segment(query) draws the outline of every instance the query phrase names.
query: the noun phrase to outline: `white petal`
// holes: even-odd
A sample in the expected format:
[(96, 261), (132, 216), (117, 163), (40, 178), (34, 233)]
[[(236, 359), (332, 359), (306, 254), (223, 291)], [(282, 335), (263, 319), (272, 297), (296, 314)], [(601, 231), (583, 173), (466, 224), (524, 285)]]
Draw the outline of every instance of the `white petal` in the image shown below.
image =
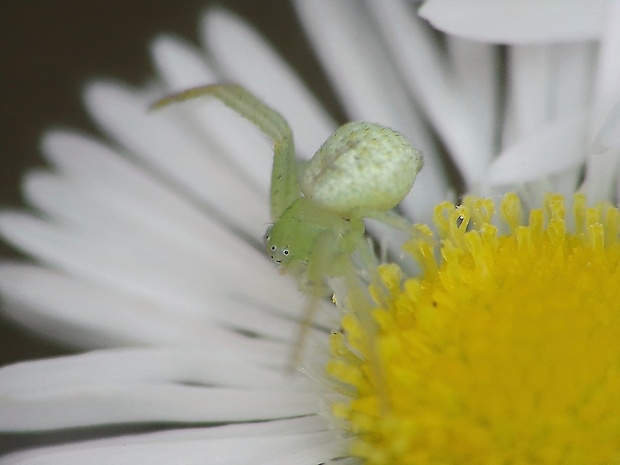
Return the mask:
[(545, 182), (539, 184), (545, 187), (544, 191), (541, 196), (539, 201), (534, 208), (538, 208), (538, 206), (543, 204), (545, 200), (545, 196), (549, 191), (558, 193), (562, 195), (566, 198), (572, 198), (583, 176), (583, 164), (576, 165), (577, 166), (560, 171), (557, 173), (550, 176), (548, 186), (545, 186)]
[[(408, 104), (397, 99), (403, 97), (402, 88), (396, 81), (394, 71), (379, 43), (371, 33), (371, 23), (361, 4), (354, 1), (334, 2), (320, 1), (296, 1), (297, 11), (310, 38), (340, 96), (350, 118), (357, 120), (368, 120), (382, 123), (401, 131), (405, 125), (401, 118), (409, 110), (404, 110)], [(392, 104), (397, 104), (398, 111), (393, 108)], [(383, 89), (380, 94), (376, 89)]]
[(294, 73), (282, 58), (277, 55), (269, 44), (246, 23), (239, 18), (221, 9), (212, 9), (204, 18), (202, 30), (205, 45), (222, 68), (227, 79), (238, 82), (254, 92), (263, 101), (283, 114), (292, 128), (299, 151), (307, 157), (311, 156), (335, 129), (335, 125), (332, 119), (307, 89), (300, 78)]
[[(134, 186), (119, 183), (89, 184), (81, 180), (68, 180), (44, 172), (31, 172), (26, 176), (24, 187), (28, 201), (51, 218), (91, 238), (94, 248), (109, 241), (117, 244), (130, 243), (154, 244), (163, 252), (170, 254), (166, 256), (172, 263), (175, 255), (195, 254), (198, 260), (208, 260), (213, 263), (225, 262), (232, 266), (241, 268), (246, 257), (245, 266), (251, 266), (255, 260), (259, 266), (264, 265), (261, 253), (242, 240), (232, 235), (220, 224), (208, 221), (208, 217), (198, 211), (191, 212), (191, 205), (179, 203), (179, 207), (190, 207), (185, 209), (167, 210), (168, 205), (157, 204), (153, 196), (151, 204)], [(232, 251), (226, 256), (221, 255), (222, 247)], [(193, 222), (198, 227), (194, 229), (189, 227)], [(184, 217), (184, 213), (194, 213)]]
[(0, 429), (7, 431), (29, 431), (127, 423), (153, 423), (164, 422), (187, 423), (208, 423), (250, 421), (292, 417), (316, 413), (317, 399), (305, 392), (291, 392), (284, 390), (248, 390), (225, 388), (200, 388), (188, 386), (152, 385), (122, 383), (77, 386), (64, 389), (59, 389), (34, 396), (12, 396), (3, 403), (3, 414), (0, 420)]
[(160, 73), (166, 82), (169, 92), (178, 92), (193, 87), (215, 83), (217, 79), (216, 74), (208, 64), (203, 51), (181, 39), (170, 35), (163, 35), (156, 38), (151, 45), (151, 49), (154, 61)]
[(589, 202), (609, 201), (609, 199), (618, 198), (618, 191), (620, 184), (618, 176), (620, 165), (620, 149), (611, 147), (602, 153), (597, 153), (590, 156), (588, 161), (585, 179), (581, 189), (587, 197)]
[(414, 110), (415, 104), (397, 77), (397, 71), (377, 38), (369, 32), (376, 28), (359, 2), (312, 1), (296, 1), (296, 7), (308, 34), (341, 98), (350, 119), (371, 121), (386, 125), (400, 131), (425, 153), (425, 171), (417, 183), (405, 208), (415, 217), (428, 215), (429, 206), (442, 199), (445, 191), (445, 178), (440, 161), (437, 157), (437, 146), (429, 135), (429, 130)]
[[(258, 252), (214, 222), (183, 199), (107, 148), (84, 137), (56, 132), (49, 135), (44, 144), (47, 152), (70, 180), (40, 174), (30, 177), (26, 185), (29, 198), (48, 214), (61, 220), (66, 226), (53, 225), (24, 215), (3, 215), (0, 220), (1, 229), (6, 237), (17, 245), (83, 278), (87, 277), (104, 285), (98, 293), (115, 292), (147, 302), (171, 318), (188, 312), (218, 320), (218, 324), (289, 341), (297, 331), (297, 323), (289, 317), (298, 318), (303, 302), (291, 281), (278, 276), (271, 263)], [(74, 303), (56, 308), (66, 310), (54, 318), (76, 322), (70, 311), (81, 312)], [(38, 310), (45, 308), (46, 294), (28, 305)], [(93, 327), (109, 313), (101, 310), (100, 317), (93, 321)], [(189, 321), (181, 319), (180, 328), (192, 325), (192, 316)], [(148, 336), (162, 337), (159, 330)], [(73, 291), (80, 296), (79, 285)], [(138, 323), (127, 328), (141, 328)], [(86, 294), (93, 292), (87, 284)], [(110, 323), (101, 321), (104, 328)], [(113, 299), (111, 304), (120, 304)]]
[(0, 231), (16, 245), (28, 251), (77, 274), (136, 295), (149, 296), (154, 300), (175, 307), (197, 313), (202, 299), (208, 297), (208, 292), (204, 290), (205, 284), (209, 284), (209, 274), (201, 275), (200, 268), (209, 270), (209, 262), (197, 259), (183, 262), (183, 258), (188, 259), (189, 255), (170, 255), (172, 249), (163, 247), (158, 249), (156, 244), (146, 242), (139, 246), (130, 239), (103, 237), (98, 244), (82, 231), (76, 231), (50, 224), (24, 214), (13, 214), (5, 213), (0, 216)]
[[(143, 240), (142, 235), (157, 237), (159, 241), (191, 250), (191, 254), (218, 253), (228, 269), (238, 264), (240, 270), (257, 266), (266, 272), (264, 255), (239, 238), (220, 221), (214, 220), (208, 213), (198, 207), (188, 198), (99, 142), (76, 134), (54, 131), (46, 135), (43, 141), (43, 148), (46, 155), (71, 181), (49, 177), (33, 176), (26, 185), (27, 194), (32, 202), (51, 216), (92, 230), (94, 244), (111, 235), (117, 236), (123, 241), (134, 239)], [(249, 198), (245, 200), (252, 208), (261, 209), (262, 202)], [(208, 259), (215, 264), (219, 261), (212, 254)]]
[[(203, 304), (214, 294), (244, 297), (247, 301), (272, 305), (274, 292), (278, 293), (279, 308), (286, 308), (284, 314), (293, 314), (300, 296), (290, 282), (281, 278), (262, 254), (239, 239), (227, 233), (172, 194), (130, 170), (118, 160), (114, 163), (99, 163), (90, 165), (105, 181), (101, 185), (91, 176), (82, 178), (79, 185), (47, 175), (32, 176), (27, 184), (28, 197), (48, 213), (70, 223), (65, 226), (53, 225), (24, 215), (6, 214), (1, 217), (0, 224), (5, 237), (26, 250), (82, 276), (88, 276), (107, 285), (178, 307), (180, 303), (186, 309), (203, 313)], [(98, 161), (115, 161), (112, 156)]]
[(595, 135), (608, 118), (614, 106), (620, 99), (620, 2), (611, 0), (598, 57), (598, 67), (595, 74), (596, 80), (592, 104), (593, 108), (590, 124), (590, 134)]
[(205, 350), (146, 350), (100, 352), (43, 361), (28, 362), (0, 368), (0, 404), (3, 414), (0, 420), (0, 429), (7, 431), (36, 430), (120, 423), (138, 423), (160, 421), (189, 422), (210, 422), (256, 420), (297, 416), (312, 413), (316, 407), (316, 400), (304, 386), (305, 378), (297, 378), (244, 361), (225, 352), (218, 356), (211, 355)]
[(475, 142), (477, 146), (473, 149), (478, 152), (477, 159), (471, 161), (471, 170), (482, 169), (487, 166), (495, 152), (494, 144), (497, 131), (499, 110), (498, 95), (499, 77), (498, 73), (499, 65), (499, 52), (497, 48), (491, 45), (451, 36), (447, 36), (451, 64), (457, 90), (471, 118), (475, 123), (472, 129), (477, 135)]
[[(119, 85), (96, 83), (89, 86), (85, 97), (90, 111), (99, 124), (115, 139), (134, 154), (153, 166), (162, 175), (190, 196), (196, 196), (210, 208), (215, 209), (226, 218), (245, 231), (252, 237), (261, 238), (263, 234), (258, 225), (265, 224), (269, 219), (267, 205), (262, 196), (238, 175), (238, 169), (211, 145), (182, 118), (183, 110), (181, 105), (150, 113), (147, 106), (155, 100), (153, 96), (143, 97)], [(257, 196), (260, 202), (247, 202)]]
[(488, 180), (491, 185), (520, 183), (530, 181), (553, 174), (581, 163), (585, 157), (586, 136), (585, 129), (585, 112), (578, 112), (560, 119), (552, 124), (544, 125), (529, 137), (523, 139), (504, 150), (493, 163), (489, 169)]
[[(76, 280), (36, 268), (22, 268), (5, 265), (0, 276), (0, 287), (9, 301), (26, 306), (30, 310), (8, 309), (8, 313), (23, 322), (34, 323), (28, 317), (45, 317), (39, 324), (47, 332), (46, 324), (51, 320), (74, 329), (76, 325), (91, 330), (80, 336), (80, 340), (93, 338), (94, 347), (106, 346), (119, 337), (123, 340), (159, 342), (174, 341), (200, 342), (205, 337), (200, 333), (210, 326), (253, 333), (259, 336), (289, 343), (295, 341), (304, 304), (300, 296), (289, 307), (279, 301), (272, 304), (260, 302), (250, 294), (245, 296), (242, 289), (224, 289), (215, 285), (203, 285), (204, 291), (203, 296), (190, 291), (188, 295), (175, 296), (165, 291), (158, 297), (147, 288), (151, 282), (148, 276), (140, 283), (138, 275), (127, 277), (137, 288), (122, 290)], [(321, 311), (330, 310), (329, 305), (325, 304)], [(98, 331), (98, 336), (94, 338), (90, 331)], [(272, 286), (272, 295), (279, 286)], [(110, 336), (113, 341), (105, 342)], [(65, 293), (59, 296), (59, 289)]]
[[(29, 265), (18, 265), (4, 264), (0, 269), (0, 287), (4, 300), (3, 311), (12, 318), (44, 336), (64, 343), (86, 348), (112, 347), (129, 344), (178, 344), (194, 346), (203, 346), (210, 344), (248, 359), (281, 366), (290, 361), (289, 346), (258, 338), (250, 338), (216, 326), (209, 319), (180, 313), (157, 302), (84, 281), (79, 281), (60, 273)], [(219, 306), (212, 310), (224, 313), (227, 306)], [(204, 308), (209, 309), (209, 303), (205, 302)], [(251, 308), (243, 301), (244, 308)]]
[(4, 400), (6, 396), (14, 396), (44, 394), (49, 391), (82, 385), (129, 383), (160, 384), (168, 383), (212, 386), (262, 389), (272, 387), (276, 389), (296, 384), (296, 379), (291, 373), (263, 367), (259, 363), (241, 359), (238, 354), (220, 350), (206, 350), (198, 348), (138, 348), (130, 349), (89, 352), (83, 354), (15, 364), (0, 368), (0, 391)]
[[(273, 155), (272, 143), (256, 128), (212, 99), (205, 98), (199, 102), (185, 103), (181, 106), (192, 120), (187, 123), (200, 128), (208, 138), (221, 148), (222, 156), (227, 156), (234, 160), (238, 169), (250, 179), (254, 185), (259, 186), (263, 194), (260, 199), (265, 199), (269, 190), (269, 185)], [(167, 36), (159, 37), (153, 44), (152, 51), (156, 65), (172, 92), (196, 86), (215, 83), (219, 80), (206, 63), (201, 53), (178, 39)], [(266, 199), (263, 204), (267, 205)]]
[(552, 111), (555, 118), (563, 116), (573, 111), (587, 108), (592, 97), (592, 89), (594, 77), (593, 69), (595, 68), (598, 54), (598, 49), (595, 44), (588, 42), (584, 43), (562, 44), (555, 47), (555, 54), (552, 58), (555, 63), (549, 81), (553, 83), (549, 87), (549, 92), (554, 98)]
[[(326, 462), (330, 459), (342, 454), (345, 449), (341, 444), (335, 441), (333, 433), (322, 431), (296, 431), (295, 424), (290, 420), (283, 420), (247, 425), (233, 425), (215, 428), (188, 429), (180, 431), (170, 431), (85, 442), (62, 446), (39, 449), (13, 454), (0, 460), (0, 464), (5, 465), (20, 464), (24, 465), (82, 463), (116, 465), (141, 463), (169, 465), (173, 463), (194, 464), (204, 464), (206, 459), (211, 465), (232, 465), (242, 463), (250, 463), (259, 465), (278, 464), (313, 464)], [(308, 454), (303, 461), (295, 461), (296, 454)]]
[(308, 392), (294, 392), (284, 389), (251, 390), (227, 388), (204, 388), (179, 385), (153, 384), (136, 384), (124, 382), (119, 384), (101, 383), (61, 388), (34, 395), (12, 395), (2, 402), (3, 414), (0, 418), (0, 431), (36, 431), (129, 423), (137, 424), (169, 422), (180, 423), (199, 423), (203, 424), (223, 422), (257, 421), (314, 414), (317, 408), (317, 399)]
[(551, 45), (525, 45), (511, 47), (509, 51), (509, 83), (508, 106), (514, 113), (514, 120), (510, 120), (513, 127), (505, 129), (513, 140), (528, 136), (542, 125), (563, 117), (571, 112), (583, 110), (590, 96), (592, 81), (592, 68), (596, 52), (595, 48), (589, 44), (553, 44)]
[(617, 25), (620, 18), (620, 2), (613, 2), (613, 7), (610, 11), (606, 32), (601, 47), (599, 59), (598, 79), (595, 88), (592, 115), (590, 122), (590, 130), (594, 137), (590, 146), (590, 155), (587, 162), (586, 176), (582, 186), (583, 191), (591, 202), (606, 200), (620, 197), (620, 182), (619, 178), (620, 166), (620, 56), (620, 31)]
[(593, 153), (595, 155), (605, 152), (607, 149), (612, 148), (620, 149), (620, 100), (618, 100), (605, 121), (600, 130), (594, 139), (590, 149)]
[(552, 52), (553, 46), (525, 45), (510, 48), (510, 63), (511, 89), (510, 98), (514, 100), (514, 108), (516, 116), (515, 122), (517, 127), (516, 132), (518, 139), (528, 135), (550, 119), (549, 111), (551, 106), (548, 98), (551, 82), (551, 74), (547, 68), (550, 63), (549, 56)]
[(432, 23), (434, 27), (444, 32), (475, 40), (498, 43), (516, 44), (584, 40), (598, 39), (602, 33), (606, 12), (611, 0), (493, 0), (426, 0), (418, 14)]
[[(377, 17), (395, 63), (402, 77), (415, 97), (420, 102), (441, 138), (448, 148), (467, 185), (476, 182), (488, 163), (490, 142), (484, 128), (477, 126), (477, 121), (467, 105), (466, 96), (456, 84), (447, 55), (438, 45), (431, 29), (422, 21), (403, 2), (393, 0), (380, 3), (370, 2)], [(378, 92), (384, 84), (377, 84), (373, 92), (384, 99), (384, 91)], [(442, 198), (446, 189), (442, 186)]]

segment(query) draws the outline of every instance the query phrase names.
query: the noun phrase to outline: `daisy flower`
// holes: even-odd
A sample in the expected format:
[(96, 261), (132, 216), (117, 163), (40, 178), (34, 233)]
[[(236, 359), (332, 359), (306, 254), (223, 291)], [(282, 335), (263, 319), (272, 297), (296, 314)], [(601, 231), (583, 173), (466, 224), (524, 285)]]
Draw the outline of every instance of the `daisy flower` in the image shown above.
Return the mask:
[(335, 283), (334, 303), (323, 303), (297, 374), (286, 371), (304, 303), (293, 281), (277, 273), (262, 251), (261, 241), (269, 216), (268, 182), (273, 154), (269, 144), (249, 123), (213, 101), (192, 103), (149, 114), (147, 108), (157, 98), (189, 87), (226, 80), (241, 83), (286, 117), (293, 130), (299, 155), (309, 157), (337, 125), (266, 42), (243, 21), (222, 10), (209, 10), (201, 23), (206, 52), (169, 35), (156, 39), (152, 49), (160, 80), (135, 90), (116, 82), (93, 82), (84, 94), (87, 108), (107, 139), (57, 129), (46, 134), (41, 145), (52, 169), (27, 175), (24, 191), (35, 212), (2, 212), (0, 230), (4, 238), (33, 258), (29, 263), (4, 263), (0, 268), (4, 314), (33, 331), (81, 351), (76, 355), (16, 364), (0, 369), (0, 428), (3, 432), (47, 435), (62, 444), (15, 452), (0, 459), (0, 464), (134, 463), (287, 464), (616, 463), (620, 455), (620, 407), (615, 399), (620, 385), (620, 293), (620, 212), (616, 209), (620, 144), (620, 3), (613, 1), (435, 0), (417, 4), (396, 0), (377, 2), (298, 0), (295, 9), (350, 119), (375, 121), (400, 131), (425, 154), (425, 166), (399, 212), (415, 225), (399, 254), (401, 238), (380, 227), (371, 229), (395, 258), (380, 265), (370, 286)]

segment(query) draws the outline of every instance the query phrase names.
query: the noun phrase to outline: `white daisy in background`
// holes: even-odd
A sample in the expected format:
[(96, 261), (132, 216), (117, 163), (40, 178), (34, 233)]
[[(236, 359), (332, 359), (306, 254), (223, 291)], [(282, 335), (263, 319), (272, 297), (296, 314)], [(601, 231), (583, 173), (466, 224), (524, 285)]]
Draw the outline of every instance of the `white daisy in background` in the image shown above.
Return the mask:
[[(0, 464), (135, 463), (283, 464), (350, 463), (615, 463), (620, 455), (617, 394), (620, 381), (619, 311), (620, 213), (607, 202), (617, 203), (620, 107), (620, 4), (616, 1), (469, 1), (431, 0), (421, 6), (395, 0), (376, 2), (296, 1), (299, 16), (351, 119), (376, 121), (401, 131), (425, 153), (425, 166), (401, 211), (414, 222), (434, 224), (405, 247), (418, 260), (420, 275), (406, 277), (395, 263), (379, 270), (388, 293), (373, 289), (381, 308), (373, 313), (378, 327), (369, 333), (352, 315), (341, 321), (345, 331), (314, 338), (297, 376), (285, 371), (303, 302), (293, 282), (277, 273), (260, 248), (268, 220), (268, 184), (272, 153), (268, 142), (245, 121), (212, 102), (198, 102), (155, 113), (145, 111), (155, 98), (189, 87), (224, 80), (240, 82), (282, 113), (291, 124), (300, 154), (309, 157), (337, 126), (294, 74), (249, 26), (221, 9), (206, 13), (201, 29), (208, 54), (171, 36), (159, 37), (152, 46), (161, 81), (140, 91), (112, 82), (93, 83), (85, 94), (88, 109), (109, 140), (55, 130), (44, 137), (43, 149), (53, 169), (28, 175), (24, 188), (36, 213), (4, 212), (0, 217), (0, 230), (5, 239), (33, 257), (34, 263), (4, 263), (0, 268), (4, 314), (43, 335), (85, 351), (79, 355), (17, 364), (0, 369), (0, 430), (13, 433), (48, 433), (60, 438), (93, 429), (105, 437), (14, 453), (0, 459)], [(491, 200), (468, 197), (459, 207), (443, 202), (460, 192), (491, 196)]]

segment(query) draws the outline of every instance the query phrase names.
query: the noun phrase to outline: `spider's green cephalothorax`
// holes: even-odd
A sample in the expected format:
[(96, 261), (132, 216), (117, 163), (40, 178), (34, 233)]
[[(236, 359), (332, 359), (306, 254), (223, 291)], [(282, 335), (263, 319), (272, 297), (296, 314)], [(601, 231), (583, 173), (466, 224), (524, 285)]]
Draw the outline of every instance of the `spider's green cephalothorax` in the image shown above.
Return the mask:
[(324, 210), (307, 197), (300, 197), (289, 206), (278, 220), (269, 228), (265, 237), (265, 246), (267, 253), (274, 262), (285, 267), (289, 272), (298, 278), (300, 289), (306, 292), (312, 289), (324, 295), (329, 292), (324, 283), (325, 278), (339, 276), (344, 272), (350, 257), (356, 248), (358, 239), (363, 236), (364, 230), (362, 221), (351, 221), (337, 214)]

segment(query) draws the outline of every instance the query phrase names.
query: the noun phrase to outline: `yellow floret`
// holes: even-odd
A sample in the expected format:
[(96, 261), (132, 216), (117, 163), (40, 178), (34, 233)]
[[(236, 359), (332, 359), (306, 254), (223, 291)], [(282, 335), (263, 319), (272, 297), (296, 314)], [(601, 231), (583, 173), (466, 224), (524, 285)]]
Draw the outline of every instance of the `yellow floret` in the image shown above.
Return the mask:
[(333, 405), (333, 412), (353, 437), (351, 453), (367, 464), (385, 465), (466, 464), (495, 465), (620, 464), (620, 218), (619, 210), (607, 204), (587, 208), (584, 196), (576, 195), (569, 207), (560, 195), (549, 195), (542, 209), (531, 210), (527, 218), (516, 194), (506, 195), (497, 212), (489, 199), (468, 198), (459, 206), (441, 204), (434, 212), (438, 238), (422, 227), (406, 249), (422, 266), (422, 275), (402, 280), (399, 269), (391, 264), (379, 270), (386, 289), (371, 291), (381, 303), (374, 313), (376, 328), (370, 331), (350, 314), (343, 323), (344, 333), (335, 335), (333, 358), (326, 369), (343, 387), (343, 398)]

